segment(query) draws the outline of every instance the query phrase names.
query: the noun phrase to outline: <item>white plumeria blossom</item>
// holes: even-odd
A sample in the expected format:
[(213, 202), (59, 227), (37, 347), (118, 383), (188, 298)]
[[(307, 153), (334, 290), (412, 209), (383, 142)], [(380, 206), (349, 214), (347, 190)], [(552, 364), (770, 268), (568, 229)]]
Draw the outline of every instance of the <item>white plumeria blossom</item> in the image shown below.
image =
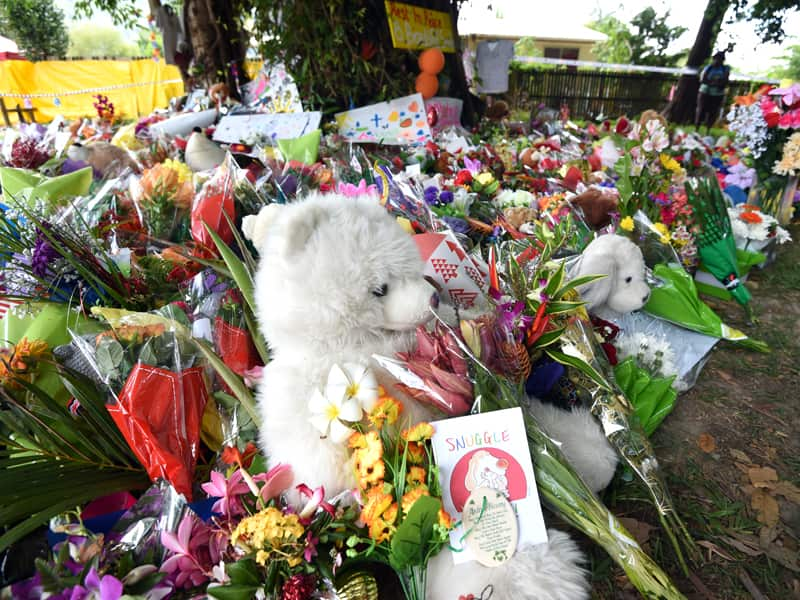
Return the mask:
[(324, 436), (329, 438), (335, 443), (343, 443), (355, 431), (344, 422), (357, 422), (361, 420), (362, 410), (358, 402), (354, 399), (349, 399), (342, 395), (337, 395), (330, 397), (324, 396), (319, 390), (315, 390), (309, 403), (309, 408), (311, 415), (309, 419), (312, 425)]
[(345, 363), (341, 366), (334, 365), (329, 373), (325, 390), (325, 396), (331, 399), (339, 397), (346, 401), (355, 400), (363, 411), (370, 412), (378, 400), (378, 385), (373, 371), (363, 364)]

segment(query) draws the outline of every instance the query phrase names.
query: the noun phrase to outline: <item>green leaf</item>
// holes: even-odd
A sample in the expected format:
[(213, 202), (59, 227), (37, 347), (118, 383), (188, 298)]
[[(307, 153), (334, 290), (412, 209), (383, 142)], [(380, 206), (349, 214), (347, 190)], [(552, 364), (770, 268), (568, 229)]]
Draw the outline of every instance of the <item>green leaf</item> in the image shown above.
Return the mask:
[(544, 291), (548, 298), (554, 298), (556, 292), (562, 285), (564, 274), (565, 262), (562, 261), (559, 266), (558, 270), (550, 277)]
[(254, 597), (256, 592), (259, 588), (258, 586), (238, 585), (234, 584), (207, 588), (206, 593), (210, 596), (222, 600), (250, 600)]
[(204, 224), (209, 234), (213, 240), (218, 250), (230, 272), (233, 279), (240, 291), (245, 301), (251, 310), (255, 310), (254, 291), (254, 284), (251, 272), (247, 268), (243, 262), (238, 258), (227, 244), (206, 224)]
[(573, 302), (561, 301), (556, 301), (554, 302), (548, 302), (547, 306), (545, 310), (545, 314), (549, 315), (565, 313), (574, 311), (586, 303), (582, 301)]
[(226, 565), (226, 571), (229, 576), (232, 583), (234, 584), (248, 586), (257, 586), (261, 583), (257, 565), (253, 559), (244, 559), (236, 562)]
[(578, 277), (570, 281), (556, 292), (553, 296), (555, 299), (560, 299), (568, 292), (573, 289), (600, 279), (607, 277), (607, 275), (587, 275), (585, 276)]
[(564, 327), (542, 334), (535, 342), (535, 347), (539, 349), (549, 345), (559, 340), (565, 329), (565, 327)]
[(546, 348), (545, 352), (550, 358), (566, 366), (572, 367), (578, 370), (587, 376), (595, 383), (602, 388), (606, 390), (611, 391), (610, 385), (602, 375), (589, 364), (583, 360), (579, 358), (571, 356), (559, 351)]
[(102, 373), (107, 374), (113, 372), (120, 366), (124, 354), (124, 350), (120, 343), (112, 338), (108, 337), (104, 337), (98, 346), (95, 353), (98, 366)]
[(410, 566), (423, 565), (430, 544), (434, 541), (435, 535), (434, 525), (438, 523), (438, 512), (441, 507), (441, 500), (428, 496), (422, 496), (415, 502), (407, 516), (398, 527), (392, 539), (389, 556), (390, 564), (396, 571), (400, 571)]

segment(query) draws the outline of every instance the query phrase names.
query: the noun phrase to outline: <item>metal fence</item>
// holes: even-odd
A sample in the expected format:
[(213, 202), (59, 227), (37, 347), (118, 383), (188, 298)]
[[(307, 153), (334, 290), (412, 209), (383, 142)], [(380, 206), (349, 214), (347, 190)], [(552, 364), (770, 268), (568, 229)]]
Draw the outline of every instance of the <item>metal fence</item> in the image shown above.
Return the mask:
[[(533, 69), (512, 68), (509, 79), (509, 98), (513, 108), (528, 110), (541, 103), (558, 109), (563, 103), (569, 107), (571, 115), (580, 118), (594, 118), (601, 115), (637, 114), (647, 109), (661, 110), (667, 105), (672, 87), (677, 84), (680, 75), (669, 73), (636, 73), (599, 70), (584, 70), (557, 68)], [(745, 94), (759, 86), (761, 82), (751, 81), (730, 81), (727, 92), (727, 98)]]

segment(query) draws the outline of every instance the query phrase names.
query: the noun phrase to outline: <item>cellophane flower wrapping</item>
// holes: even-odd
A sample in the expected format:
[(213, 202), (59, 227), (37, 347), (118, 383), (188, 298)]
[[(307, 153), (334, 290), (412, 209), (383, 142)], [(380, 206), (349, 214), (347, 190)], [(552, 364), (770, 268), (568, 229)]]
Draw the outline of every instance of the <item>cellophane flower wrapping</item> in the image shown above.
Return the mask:
[(199, 451), (200, 435), (203, 413), (209, 398), (204, 370), (191, 342), (169, 324), (174, 321), (188, 327), (188, 321), (180, 309), (170, 305), (161, 314), (104, 312), (112, 326), (107, 330), (94, 336), (74, 336), (73, 343), (93, 372), (93, 378), (108, 390), (107, 409), (135, 454), (153, 481), (163, 478), (172, 484), (178, 492), (191, 499), (193, 478)]

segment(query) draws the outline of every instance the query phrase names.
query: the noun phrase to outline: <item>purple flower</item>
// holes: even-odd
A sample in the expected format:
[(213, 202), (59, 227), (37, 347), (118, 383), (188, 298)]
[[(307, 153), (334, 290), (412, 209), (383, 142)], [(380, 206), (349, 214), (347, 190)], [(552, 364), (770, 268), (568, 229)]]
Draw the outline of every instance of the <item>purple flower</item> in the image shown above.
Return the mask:
[(41, 575), (38, 571), (36, 575), (31, 578), (18, 583), (12, 584), (11, 589), (11, 596), (16, 599), (21, 600), (36, 600), (42, 597), (43, 590), (41, 580)]
[(534, 319), (531, 316), (522, 314), (525, 307), (524, 301), (516, 301), (502, 304), (498, 306), (497, 315), (497, 321), (501, 328), (508, 334), (512, 336), (519, 344), (523, 341), (526, 333), (532, 324)]
[(79, 160), (74, 160), (68, 157), (62, 164), (61, 169), (61, 173), (65, 175), (79, 170), (89, 166), (89, 164), (83, 161)]
[(242, 494), (249, 493), (249, 488), (244, 481), (241, 470), (236, 470), (228, 480), (224, 475), (217, 471), (212, 471), (210, 474), (211, 481), (201, 485), (202, 489), (211, 497), (219, 498), (212, 507), (212, 512), (218, 513), (226, 517), (242, 514), (244, 509), (239, 498)]
[(442, 204), (451, 204), (454, 199), (453, 193), (448, 190), (444, 190), (439, 195), (439, 202)]
[(455, 233), (467, 234), (470, 230), (469, 224), (463, 219), (457, 217), (443, 216), (439, 218)]
[(424, 189), (424, 198), (425, 202), (429, 205), (436, 205), (439, 198), (439, 193), (438, 189), (434, 186), (430, 186)]
[(92, 598), (96, 598), (100, 600), (119, 600), (123, 592), (123, 583), (112, 575), (104, 575), (101, 579), (94, 566), (86, 576), (85, 582), (86, 588)]
[(31, 264), (34, 275), (42, 279), (46, 277), (50, 271), (48, 265), (60, 257), (59, 253), (52, 247), (47, 239), (41, 231), (37, 231), (37, 236), (33, 250)]
[(464, 157), (464, 163), (465, 167), (470, 173), (473, 177), (479, 174), (482, 164), (479, 160), (473, 160), (468, 157)]

